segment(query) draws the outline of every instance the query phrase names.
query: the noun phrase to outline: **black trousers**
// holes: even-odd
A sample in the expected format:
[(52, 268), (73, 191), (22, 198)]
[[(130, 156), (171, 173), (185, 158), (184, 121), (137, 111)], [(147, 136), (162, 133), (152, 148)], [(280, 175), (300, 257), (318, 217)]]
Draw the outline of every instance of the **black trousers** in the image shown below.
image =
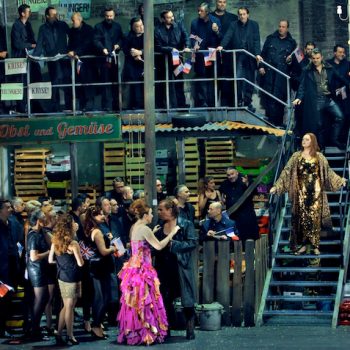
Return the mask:
[(94, 295), (92, 305), (92, 317), (93, 321), (92, 323), (92, 327), (99, 327), (102, 323), (105, 316), (107, 306), (110, 300), (110, 295), (111, 291), (110, 290), (111, 286), (110, 279), (110, 274), (101, 276), (98, 277), (92, 276), (93, 285), (94, 291)]

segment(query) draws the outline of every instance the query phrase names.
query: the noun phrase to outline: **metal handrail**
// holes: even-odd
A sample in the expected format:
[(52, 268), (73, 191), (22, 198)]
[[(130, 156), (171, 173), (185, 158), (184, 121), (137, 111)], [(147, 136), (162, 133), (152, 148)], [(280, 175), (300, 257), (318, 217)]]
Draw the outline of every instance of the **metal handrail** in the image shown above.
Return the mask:
[[(212, 109), (222, 109), (222, 107), (218, 105), (218, 85), (219, 81), (233, 81), (235, 87), (234, 92), (235, 107), (229, 107), (229, 109), (238, 109), (237, 96), (237, 82), (241, 81), (249, 84), (264, 94), (287, 107), (288, 123), (291, 118), (291, 109), (292, 109), (290, 97), (290, 77), (265, 61), (260, 61), (262, 63), (282, 76), (286, 78), (287, 100), (286, 102), (278, 98), (258, 85), (244, 78), (237, 78), (236, 59), (236, 53), (244, 54), (255, 59), (255, 56), (246, 50), (241, 49), (237, 50), (221, 50), (224, 52), (233, 53), (233, 63), (234, 77), (228, 78), (222, 77), (218, 77), (217, 66), (217, 61), (214, 62), (214, 74), (213, 78), (204, 78), (182, 79), (171, 80), (169, 76), (168, 58), (166, 54), (154, 53), (156, 54), (164, 56), (166, 69), (165, 73), (166, 77), (165, 80), (155, 80), (155, 84), (166, 83), (166, 110), (168, 114), (175, 109), (170, 109), (169, 83), (174, 84), (182, 82), (214, 81), (215, 105)], [(71, 67), (72, 83), (66, 84), (55, 84), (51, 86), (56, 88), (71, 87), (72, 89), (72, 96), (75, 96), (76, 87), (87, 86), (109, 86), (118, 85), (119, 105), (121, 109), (123, 101), (122, 96), (122, 86), (126, 85), (130, 85), (143, 83), (143, 81), (123, 81), (121, 78), (121, 73), (122, 71), (119, 57), (120, 53), (117, 54), (118, 74), (117, 81), (113, 82), (95, 83), (97, 82), (87, 83), (77, 83), (75, 79), (75, 59), (70, 57)], [(81, 59), (94, 58), (101, 59), (106, 58), (103, 56), (86, 55), (79, 58)], [(29, 117), (39, 115), (35, 113), (31, 113), (30, 103), (27, 103)], [(75, 103), (75, 99), (74, 97), (72, 112), (74, 115), (78, 113)], [(27, 88), (30, 83), (30, 68), (28, 68), (27, 75)], [(207, 53), (209, 50), (198, 50), (199, 53)], [(29, 102), (29, 88), (27, 90), (27, 102)], [(188, 52), (182, 51), (179, 52), (185, 54)], [(58, 114), (56, 113), (44, 113), (47, 114)], [(63, 59), (69, 59), (68, 57)], [(30, 67), (29, 63), (27, 66)]]

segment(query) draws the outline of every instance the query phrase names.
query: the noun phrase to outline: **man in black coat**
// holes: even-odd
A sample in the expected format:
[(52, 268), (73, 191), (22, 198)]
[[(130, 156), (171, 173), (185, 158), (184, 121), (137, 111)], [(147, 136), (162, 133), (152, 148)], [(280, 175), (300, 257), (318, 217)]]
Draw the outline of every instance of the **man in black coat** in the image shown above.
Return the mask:
[[(164, 57), (168, 60), (168, 74), (169, 80), (182, 80), (184, 77), (182, 72), (176, 76), (173, 71), (179, 66), (179, 64), (173, 65), (172, 53), (179, 53), (179, 51), (190, 52), (190, 43), (188, 33), (182, 24), (175, 22), (173, 12), (169, 9), (161, 12), (162, 21), (155, 29), (155, 51), (163, 54), (162, 59), (159, 66), (157, 66), (157, 75), (160, 80), (164, 80), (166, 78)], [(182, 108), (187, 107), (184, 92), (184, 82), (178, 82), (174, 84), (169, 84), (169, 92), (170, 108)], [(161, 89), (165, 92), (165, 84), (160, 84)]]
[[(37, 44), (34, 51), (34, 56), (39, 56), (43, 54), (45, 56), (52, 57), (58, 54), (67, 54), (68, 50), (67, 43), (67, 37), (69, 28), (66, 22), (58, 20), (57, 15), (58, 17), (57, 11), (54, 7), (50, 6), (45, 9), (45, 16), (46, 22), (40, 26), (39, 31)], [(51, 82), (53, 85), (60, 84), (71, 84), (71, 64), (69, 59), (61, 59), (57, 61), (48, 61), (48, 70)], [(53, 111), (61, 110), (60, 103), (59, 88), (53, 86), (52, 93)], [(64, 93), (65, 105), (64, 109), (68, 110), (72, 110), (72, 92), (70, 87), (65, 87), (63, 88)]]
[[(334, 100), (336, 93), (335, 89), (336, 77), (341, 80), (346, 84), (350, 83), (342, 77), (338, 75), (332, 66), (324, 61), (320, 50), (316, 48), (312, 53), (312, 63), (307, 66), (303, 73), (300, 85), (297, 93), (296, 98), (293, 102), (294, 106), (303, 103), (302, 133), (311, 132), (315, 134), (322, 149), (330, 143), (340, 149), (344, 148), (339, 139), (340, 134), (343, 123), (343, 115), (339, 107)], [(327, 130), (331, 130), (330, 134)]]
[[(6, 33), (4, 27), (0, 25), (0, 83), (4, 83), (5, 81), (5, 75), (4, 62), (2, 62), (7, 56), (7, 52)], [(5, 107), (4, 103), (0, 100), (0, 114), (4, 114), (5, 112)]]
[[(221, 35), (224, 37), (230, 25), (238, 20), (237, 15), (226, 11), (227, 4), (227, 0), (216, 0), (216, 9), (210, 14), (219, 20), (221, 24)], [(221, 52), (221, 60), (220, 55), (217, 62), (218, 68), (218, 78), (233, 78), (233, 57), (232, 53), (225, 52)], [(221, 95), (221, 106), (234, 106), (233, 86), (233, 82), (230, 81), (223, 80), (219, 82), (219, 88)], [(230, 50), (233, 48), (228, 45), (225, 49)]]
[[(208, 48), (216, 48), (221, 40), (221, 33), (219, 29), (221, 25), (219, 20), (210, 14), (210, 9), (208, 3), (201, 3), (198, 8), (198, 18), (193, 20), (191, 24), (191, 45), (194, 50), (208, 50)], [(215, 104), (214, 86), (213, 81), (197, 81), (195, 84), (195, 93), (194, 97), (195, 107), (213, 107)], [(214, 74), (214, 67), (213, 62), (209, 62), (205, 63), (205, 53), (196, 53), (195, 58), (194, 69), (197, 78), (203, 79), (206, 78), (213, 78)]]
[[(72, 22), (72, 26), (69, 30), (68, 35), (68, 56), (76, 59), (76, 73), (75, 80), (77, 83), (86, 84), (92, 83), (96, 77), (95, 70), (95, 59), (91, 58), (83, 58), (80, 60), (81, 55), (82, 56), (94, 55), (93, 38), (93, 28), (84, 22), (81, 14), (78, 12), (73, 14), (71, 18)], [(77, 87), (77, 96), (79, 99), (80, 109), (85, 110), (94, 110), (94, 102), (95, 90), (93, 86)]]
[[(235, 212), (230, 215), (230, 219), (235, 220), (240, 238), (243, 242), (248, 239), (253, 239), (255, 240), (259, 238), (259, 231), (257, 219), (252, 200), (252, 195), (249, 195), (239, 208)], [(219, 190), (223, 197), (227, 209), (233, 206), (244, 194), (249, 184), (247, 177), (243, 177), (234, 167), (229, 167), (226, 172), (227, 176), (227, 179), (223, 181), (220, 186)]]
[[(104, 20), (96, 25), (94, 29), (94, 45), (98, 55), (102, 57), (98, 57), (98, 63), (100, 78), (100, 82), (106, 83), (117, 82), (118, 80), (118, 57), (114, 56), (118, 53), (122, 46), (123, 34), (120, 24), (115, 21), (115, 10), (111, 7), (106, 7), (104, 13)], [(119, 110), (118, 93), (117, 85), (107, 85), (102, 88), (101, 107), (106, 110)]]
[[(335, 82), (336, 93), (335, 100), (342, 112), (344, 116), (344, 123), (340, 137), (342, 142), (346, 142), (347, 140), (348, 131), (350, 126), (350, 92), (349, 85), (345, 84), (344, 85), (344, 81), (336, 77)], [(326, 61), (335, 69), (339, 76), (340, 76), (347, 80), (349, 79), (350, 67), (350, 62), (346, 58), (346, 50), (344, 46), (340, 44), (334, 46), (333, 51), (334, 57)]]
[[(130, 22), (130, 31), (124, 40), (123, 45), (123, 50), (125, 58), (123, 73), (123, 80), (129, 82), (139, 82), (143, 81), (144, 67), (143, 49), (144, 47), (143, 41), (144, 37), (144, 27), (140, 16), (132, 18)], [(129, 101), (128, 108), (135, 109), (144, 109), (144, 98), (143, 83), (129, 84)]]
[[(268, 63), (282, 72), (288, 75), (289, 71), (289, 67), (288, 63), (291, 59), (291, 55), (297, 46), (295, 41), (289, 32), (289, 24), (288, 20), (280, 20), (278, 30), (267, 37), (262, 50), (261, 55), (264, 61)], [(262, 77), (261, 84), (264, 89), (276, 97), (285, 102), (287, 99), (287, 80), (277, 72), (260, 63), (259, 73)], [(284, 105), (262, 93), (261, 95), (262, 103), (266, 111), (266, 115), (271, 123), (278, 126), (282, 126), (284, 113)]]
[[(36, 43), (33, 30), (30, 22), (29, 21), (31, 14), (30, 6), (26, 4), (21, 4), (18, 8), (19, 19), (18, 17), (13, 24), (11, 31), (11, 49), (13, 58), (26, 58), (26, 50), (32, 50), (36, 47)], [(31, 82), (40, 81), (41, 74), (40, 73), (40, 68), (37, 62), (32, 62), (28, 61), (29, 65), (30, 63)], [(16, 101), (16, 108), (18, 112), (22, 113), (26, 113), (26, 105), (27, 97), (24, 93), (23, 99), (19, 101)], [(13, 81), (23, 83), (24, 87), (27, 83), (27, 74), (22, 74), (13, 76)]]
[[(260, 55), (260, 32), (258, 23), (249, 19), (249, 9), (246, 7), (240, 7), (238, 10), (238, 21), (232, 23), (224, 36), (218, 49), (219, 51), (223, 49), (245, 49), (255, 56), (255, 59), (243, 53), (237, 55), (237, 78), (244, 78), (251, 82), (255, 82), (255, 72), (257, 67), (257, 63), (263, 59)], [(248, 109), (254, 111), (252, 104), (252, 95), (254, 90), (253, 86), (247, 83), (238, 81), (238, 103), (242, 106), (248, 106)]]

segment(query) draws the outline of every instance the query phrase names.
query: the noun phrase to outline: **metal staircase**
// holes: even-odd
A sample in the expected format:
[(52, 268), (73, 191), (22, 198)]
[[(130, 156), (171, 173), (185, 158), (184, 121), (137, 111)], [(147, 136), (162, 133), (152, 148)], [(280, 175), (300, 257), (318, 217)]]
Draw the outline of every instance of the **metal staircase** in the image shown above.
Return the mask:
[[(309, 324), (327, 324), (337, 327), (339, 305), (342, 295), (344, 283), (346, 282), (346, 267), (348, 262), (349, 250), (348, 244), (349, 238), (349, 226), (345, 233), (343, 228), (348, 218), (348, 194), (346, 190), (327, 193), (330, 207), (333, 226), (333, 232), (321, 232), (320, 250), (321, 254), (317, 256), (309, 252), (298, 256), (292, 255), (288, 247), (291, 222), (291, 207), (285, 195), (275, 203), (275, 212), (276, 222), (272, 225), (275, 235), (271, 249), (271, 267), (268, 273), (257, 318), (257, 324), (300, 324), (305, 322)], [(325, 154), (332, 169), (340, 175), (348, 178), (349, 152), (341, 152), (337, 149), (327, 148)]]

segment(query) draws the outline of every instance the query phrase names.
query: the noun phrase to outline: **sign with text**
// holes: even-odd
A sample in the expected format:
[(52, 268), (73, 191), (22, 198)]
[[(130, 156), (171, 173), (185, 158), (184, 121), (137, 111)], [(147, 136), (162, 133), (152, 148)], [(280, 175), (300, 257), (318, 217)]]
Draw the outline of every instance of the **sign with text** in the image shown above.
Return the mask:
[(30, 6), (31, 12), (38, 12), (43, 9), (47, 8), (52, 3), (48, 0), (18, 0), (18, 6), (20, 6), (22, 4), (26, 4)]
[(29, 98), (32, 99), (51, 99), (52, 95), (52, 89), (51, 82), (40, 82), (38, 83), (33, 83), (29, 84)]
[(3, 101), (22, 100), (23, 98), (23, 83), (4, 83), (2, 84), (1, 85), (1, 100)]
[(24, 74), (27, 72), (27, 59), (25, 58), (12, 58), (10, 59), (5, 59), (5, 75)]
[(89, 19), (91, 14), (91, 0), (60, 0), (60, 6), (61, 8), (66, 10), (67, 12), (65, 17), (70, 19), (73, 13), (76, 12), (80, 12), (84, 20), (85, 19)]
[(121, 138), (121, 120), (119, 115), (104, 115), (103, 116), (79, 117), (47, 117), (28, 119), (2, 119), (0, 126), (0, 145), (20, 144), (31, 143), (57, 143), (78, 142), (101, 141), (109, 141)]

